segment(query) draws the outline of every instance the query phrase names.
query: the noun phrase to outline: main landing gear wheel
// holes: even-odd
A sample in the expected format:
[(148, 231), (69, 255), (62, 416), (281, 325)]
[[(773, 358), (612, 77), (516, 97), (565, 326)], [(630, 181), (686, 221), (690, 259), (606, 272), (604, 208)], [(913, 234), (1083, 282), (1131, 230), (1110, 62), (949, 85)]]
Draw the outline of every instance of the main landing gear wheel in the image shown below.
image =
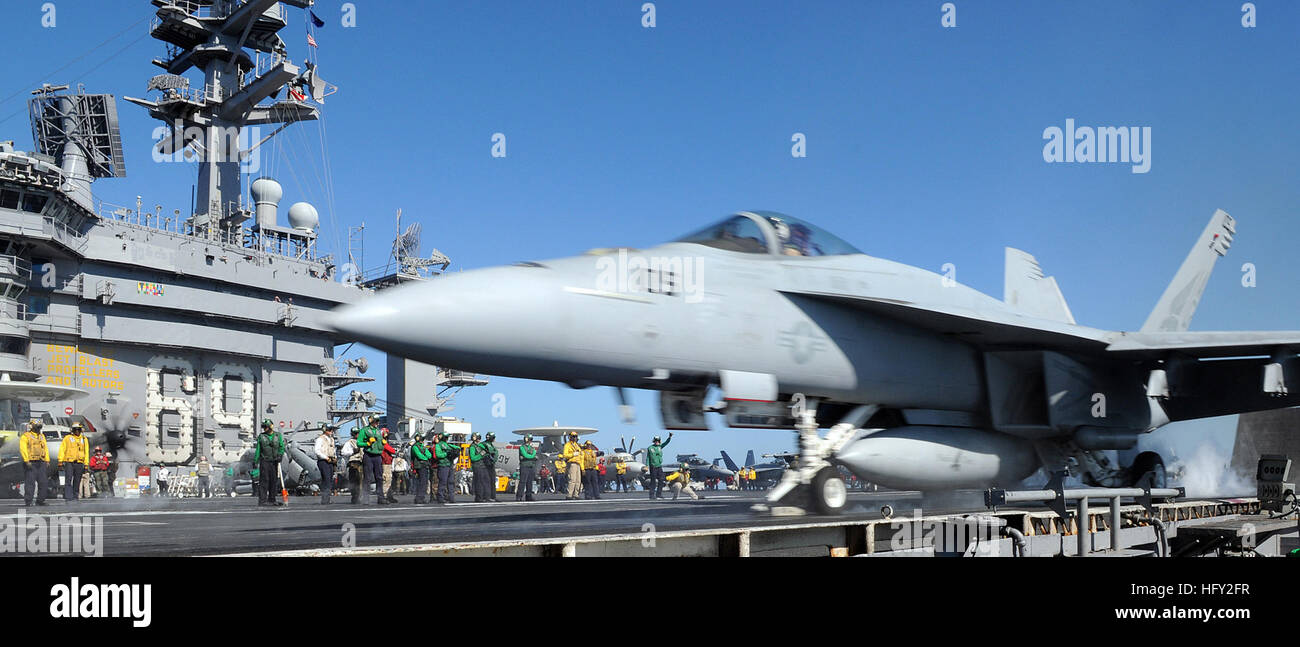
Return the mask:
[(813, 506), (819, 514), (830, 515), (840, 514), (847, 503), (847, 487), (843, 478), (834, 467), (825, 467), (815, 475), (811, 484), (811, 495)]
[(1153, 477), (1151, 481), (1153, 488), (1168, 488), (1168, 482), (1166, 469), (1162, 459), (1156, 452), (1143, 452), (1136, 457), (1130, 469), (1132, 476), (1132, 486), (1141, 487), (1148, 473)]

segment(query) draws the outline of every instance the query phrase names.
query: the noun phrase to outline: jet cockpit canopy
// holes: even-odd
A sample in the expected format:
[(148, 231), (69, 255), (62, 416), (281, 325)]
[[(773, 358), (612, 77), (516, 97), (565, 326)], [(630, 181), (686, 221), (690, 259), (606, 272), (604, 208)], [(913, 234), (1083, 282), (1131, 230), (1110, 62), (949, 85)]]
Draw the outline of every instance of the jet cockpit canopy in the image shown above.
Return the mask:
[(701, 244), (716, 248), (735, 252), (807, 257), (858, 254), (862, 252), (843, 240), (806, 221), (779, 213), (766, 211), (753, 211), (739, 213), (675, 241)]

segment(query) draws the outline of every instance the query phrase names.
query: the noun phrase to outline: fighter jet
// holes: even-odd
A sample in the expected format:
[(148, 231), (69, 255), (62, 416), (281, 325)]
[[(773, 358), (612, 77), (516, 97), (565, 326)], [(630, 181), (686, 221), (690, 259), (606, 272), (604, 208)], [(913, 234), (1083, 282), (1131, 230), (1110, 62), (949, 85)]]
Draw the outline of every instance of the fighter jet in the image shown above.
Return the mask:
[(677, 462), (662, 465), (665, 475), (677, 471), (683, 463), (689, 467), (689, 473), (692, 480), (720, 479), (724, 481), (736, 475), (733, 470), (717, 465), (722, 459), (716, 459), (712, 463), (692, 453), (693, 454), (680, 454), (676, 456)]
[[(754, 451), (752, 449), (747, 452), (744, 468), (752, 468), (756, 474), (756, 481), (763, 484), (777, 481), (791, 463), (786, 460), (779, 459), (768, 463), (760, 464), (756, 463)], [(741, 470), (723, 449), (721, 456), (725, 465), (734, 472)], [(794, 457), (793, 453), (787, 456)]]
[[(1235, 220), (1217, 210), (1147, 319), (1137, 332), (1114, 332), (1078, 325), (1055, 282), (1026, 251), (1006, 249), (1004, 296), (999, 300), (934, 272), (871, 256), (804, 220), (773, 212), (743, 211), (685, 237), (648, 249), (602, 249), (573, 257), (468, 271), (394, 289), (331, 314), (332, 325), (348, 337), (416, 360), (480, 373), (557, 381), (578, 388), (600, 385), (658, 390), (664, 427), (707, 429), (705, 411), (720, 412), (730, 426), (796, 429), (800, 459), (769, 494), (770, 501), (794, 501), (833, 514), (845, 505), (845, 485), (837, 466), (884, 487), (930, 491), (1016, 485), (1042, 467), (1068, 470), (1090, 485), (1114, 486), (1165, 481), (1164, 463), (1157, 453), (1132, 451), (1142, 435), (1175, 421), (1300, 405), (1300, 332), (1190, 332), (1188, 326), (1216, 260), (1227, 252), (1235, 234)], [(723, 402), (705, 405), (706, 391), (719, 387)]]

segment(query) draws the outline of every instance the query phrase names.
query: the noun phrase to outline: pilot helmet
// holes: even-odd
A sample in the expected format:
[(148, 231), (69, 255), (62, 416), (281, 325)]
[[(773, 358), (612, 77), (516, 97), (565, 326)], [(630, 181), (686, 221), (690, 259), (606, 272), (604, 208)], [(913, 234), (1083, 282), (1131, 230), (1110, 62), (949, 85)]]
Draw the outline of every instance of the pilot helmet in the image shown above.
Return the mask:
[(801, 242), (806, 242), (810, 240), (812, 236), (811, 230), (805, 225), (798, 223), (796, 223), (790, 227), (791, 240)]
[(785, 241), (790, 238), (791, 228), (784, 221), (779, 218), (770, 218), (769, 220), (773, 227), (776, 234), (781, 241)]

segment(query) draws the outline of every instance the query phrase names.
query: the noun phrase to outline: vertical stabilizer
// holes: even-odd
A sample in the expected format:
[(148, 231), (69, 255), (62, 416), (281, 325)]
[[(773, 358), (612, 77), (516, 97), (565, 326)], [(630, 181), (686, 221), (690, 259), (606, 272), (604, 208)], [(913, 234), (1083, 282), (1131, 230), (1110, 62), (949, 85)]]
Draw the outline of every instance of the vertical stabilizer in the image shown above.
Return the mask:
[(1054, 278), (1045, 276), (1036, 259), (1030, 254), (1021, 250), (1007, 247), (1005, 251), (1004, 302), (1036, 317), (1073, 324), (1075, 320), (1064, 299)]
[(738, 471), (739, 468), (729, 456), (725, 450), (720, 451), (722, 459), (725, 463), (726, 467), (730, 470), (734, 472)]
[(1223, 210), (1217, 210), (1214, 214), (1142, 327), (1141, 332), (1178, 332), (1188, 330), (1192, 318), (1218, 258), (1225, 255), (1231, 244), (1235, 229), (1235, 220)]

